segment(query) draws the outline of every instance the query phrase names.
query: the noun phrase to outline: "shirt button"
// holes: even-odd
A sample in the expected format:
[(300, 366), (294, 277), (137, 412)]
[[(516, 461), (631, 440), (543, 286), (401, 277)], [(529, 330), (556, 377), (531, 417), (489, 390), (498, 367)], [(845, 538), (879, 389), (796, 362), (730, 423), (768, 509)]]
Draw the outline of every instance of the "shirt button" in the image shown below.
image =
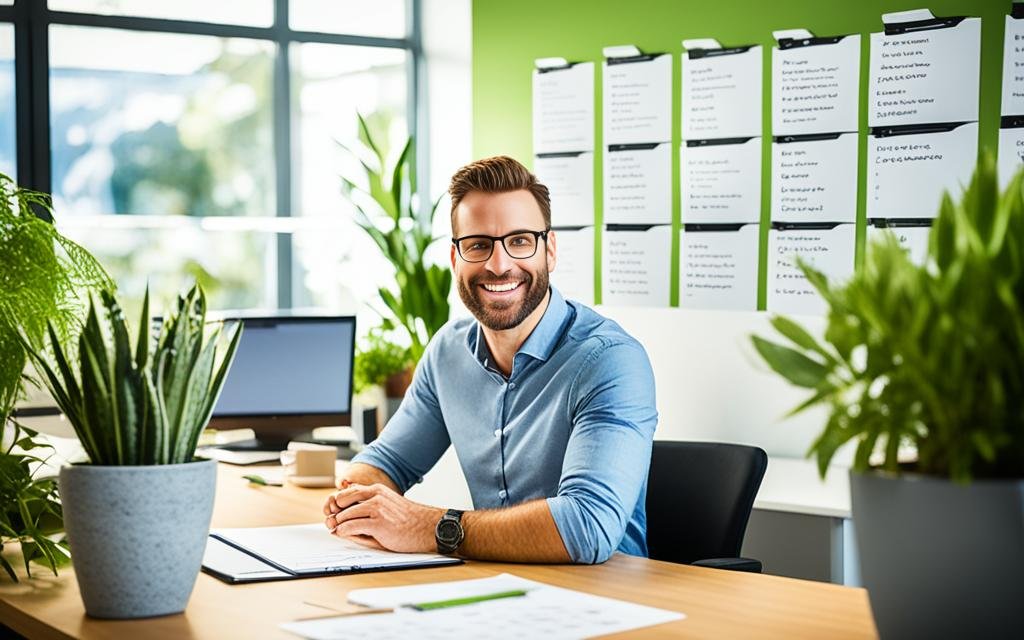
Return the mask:
[(505, 500), (506, 499), (508, 494), (506, 490), (502, 490), (498, 492), (498, 496), (501, 500)]
[(516, 384), (514, 382), (510, 382), (508, 386), (510, 390), (511, 390), (516, 388)]
[(500, 438), (502, 434), (502, 430), (499, 428), (500, 429), (496, 429), (493, 433), (496, 438)]

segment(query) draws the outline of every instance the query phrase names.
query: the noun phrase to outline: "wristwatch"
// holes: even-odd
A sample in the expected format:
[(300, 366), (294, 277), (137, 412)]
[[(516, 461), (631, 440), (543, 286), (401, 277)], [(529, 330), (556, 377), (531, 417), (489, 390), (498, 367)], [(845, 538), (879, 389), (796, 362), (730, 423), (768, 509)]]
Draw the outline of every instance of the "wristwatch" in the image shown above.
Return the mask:
[(453, 509), (449, 509), (438, 522), (435, 528), (435, 537), (438, 553), (445, 555), (450, 555), (454, 553), (462, 542), (464, 538), (464, 530), (461, 523), (463, 511)]

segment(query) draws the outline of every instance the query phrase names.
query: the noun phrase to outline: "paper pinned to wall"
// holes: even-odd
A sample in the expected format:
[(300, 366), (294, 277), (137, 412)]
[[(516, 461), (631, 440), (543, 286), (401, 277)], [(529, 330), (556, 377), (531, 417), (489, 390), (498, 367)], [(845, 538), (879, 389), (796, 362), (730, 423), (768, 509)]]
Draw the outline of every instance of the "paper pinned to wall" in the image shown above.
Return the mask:
[(867, 250), (870, 252), (874, 243), (886, 234), (893, 234), (902, 246), (908, 251), (910, 260), (914, 263), (920, 265), (924, 264), (926, 258), (931, 227), (929, 221), (878, 221), (867, 226)]
[(682, 138), (686, 140), (761, 136), (763, 127), (761, 110), (763, 73), (763, 46), (756, 46), (725, 49), (700, 49), (682, 53)]
[(830, 282), (845, 280), (853, 274), (856, 230), (855, 224), (807, 226), (800, 228), (773, 228), (769, 231), (768, 256), (767, 309), (772, 312), (811, 315), (821, 315), (827, 311), (827, 305), (796, 265), (795, 257), (800, 256), (826, 275)]
[(790, 40), (788, 48), (774, 47), (772, 60), (772, 132), (774, 136), (845, 132), (857, 132), (858, 120), (861, 39), (859, 34), (829, 38), (812, 38), (801, 40)]
[(712, 225), (688, 224), (682, 229), (680, 245), (680, 308), (690, 309), (756, 310), (759, 236), (760, 224)]
[(1024, 115), (1024, 19), (1019, 19), (1007, 14), (1005, 22), (1002, 78), (1001, 115)]
[[(930, 24), (917, 20), (909, 21), (895, 14), (886, 18), (886, 32), (871, 33), (870, 45), (869, 100), (869, 127), (931, 123), (944, 123), (974, 121), (978, 120), (980, 64), (981, 18), (964, 18), (932, 19)], [(926, 12), (907, 17), (916, 19), (932, 15)], [(912, 29), (902, 26), (913, 23)]]
[(857, 196), (857, 151), (858, 133), (839, 134), (777, 139), (772, 145), (772, 178), (771, 217), (773, 221), (798, 222), (854, 222), (856, 218)]
[(637, 306), (668, 307), (670, 299), (671, 225), (633, 226), (622, 226), (605, 228), (602, 239), (602, 304), (617, 306)]
[(935, 127), (925, 131), (899, 135), (873, 135), (868, 137), (867, 186), (867, 218), (933, 218), (937, 215), (943, 191), (948, 190), (955, 199), (969, 182), (977, 159), (978, 124), (972, 122), (952, 127)]
[(1000, 189), (1005, 189), (1013, 177), (1024, 165), (1024, 118), (1020, 118), (1018, 125), (1013, 127), (1007, 126), (999, 130), (998, 157), (998, 170)]
[(603, 141), (605, 145), (669, 142), (671, 138), (671, 55), (665, 54), (654, 56), (641, 56), (630, 58), (610, 58), (603, 63)]
[(604, 223), (609, 224), (667, 224), (671, 222), (671, 145), (667, 143), (656, 144), (612, 145), (606, 148), (603, 165), (604, 175)]
[(534, 170), (539, 181), (548, 187), (550, 196), (552, 224), (560, 226), (581, 226), (594, 224), (594, 152), (580, 152), (578, 153), (547, 154), (536, 157)]
[(585, 227), (553, 228), (557, 250), (557, 260), (555, 269), (550, 275), (551, 283), (568, 299), (573, 299), (588, 305), (594, 305), (595, 257), (594, 226)]
[(732, 140), (687, 141), (681, 148), (681, 197), (682, 219), (684, 223), (722, 223), (759, 222), (761, 207), (761, 137)]
[(535, 70), (533, 76), (533, 140), (534, 154), (538, 155), (548, 153), (590, 151), (594, 150), (594, 62), (584, 62), (567, 67), (548, 70)]

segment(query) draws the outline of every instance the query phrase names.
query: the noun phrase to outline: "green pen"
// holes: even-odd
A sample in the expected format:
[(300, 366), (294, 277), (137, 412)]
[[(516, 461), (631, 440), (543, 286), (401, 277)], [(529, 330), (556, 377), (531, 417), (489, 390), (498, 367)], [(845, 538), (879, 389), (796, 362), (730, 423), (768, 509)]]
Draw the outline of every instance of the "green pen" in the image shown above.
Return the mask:
[(526, 596), (528, 592), (525, 590), (511, 590), (496, 593), (446, 600), (405, 605), (403, 606), (420, 611), (425, 611), (471, 604), (486, 601), (505, 598)]

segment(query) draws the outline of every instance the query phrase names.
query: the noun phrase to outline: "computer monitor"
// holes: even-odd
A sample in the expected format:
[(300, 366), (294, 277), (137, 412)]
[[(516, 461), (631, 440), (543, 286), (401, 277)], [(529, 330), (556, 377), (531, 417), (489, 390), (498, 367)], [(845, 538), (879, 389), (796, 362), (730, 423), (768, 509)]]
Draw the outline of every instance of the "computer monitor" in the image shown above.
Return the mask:
[(225, 318), (225, 322), (240, 321), (244, 328), (234, 360), (213, 413), (210, 425), (214, 429), (253, 428), (257, 439), (256, 448), (283, 449), (289, 440), (307, 439), (313, 428), (324, 426), (342, 426), (350, 424), (355, 331), (355, 316), (245, 317)]

